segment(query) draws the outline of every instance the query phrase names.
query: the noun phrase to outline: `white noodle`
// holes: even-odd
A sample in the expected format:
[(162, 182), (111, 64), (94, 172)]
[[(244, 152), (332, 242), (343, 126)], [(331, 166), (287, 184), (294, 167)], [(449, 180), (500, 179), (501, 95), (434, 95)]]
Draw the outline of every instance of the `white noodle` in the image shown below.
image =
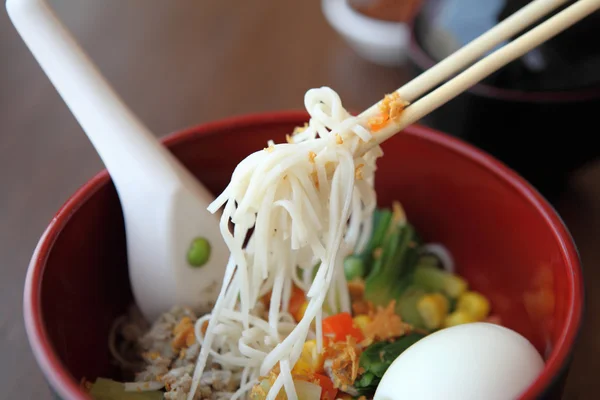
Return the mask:
[[(188, 399), (193, 400), (209, 357), (224, 368), (238, 374), (241, 385), (233, 398), (240, 398), (279, 363), (280, 372), (266, 397), (273, 400), (282, 388), (289, 399), (297, 399), (291, 372), (301, 353), (303, 344), (309, 338), (316, 338), (318, 351), (322, 349), (322, 319), (324, 314), (350, 311), (350, 299), (342, 267), (343, 259), (357, 248), (364, 248), (370, 235), (372, 214), (376, 205), (376, 196), (373, 186), (377, 158), (383, 155), (378, 145), (365, 154), (355, 154), (361, 142), (371, 140), (371, 134), (364, 126), (364, 121), (352, 116), (344, 109), (338, 94), (329, 87), (308, 90), (305, 96), (305, 106), (311, 117), (307, 128), (292, 137), (292, 143), (276, 144), (269, 140), (267, 148), (257, 151), (238, 164), (227, 187), (208, 208), (213, 213), (222, 207), (221, 232), (231, 254), (222, 288), (211, 314), (201, 318), (196, 323), (195, 332), (201, 347)], [(306, 292), (308, 304), (301, 320), (296, 324), (287, 310), (293, 283)], [(252, 314), (261, 296), (271, 292), (267, 321), (263, 315)], [(246, 236), (252, 228), (253, 232), (245, 248)], [(207, 320), (208, 326), (204, 335), (201, 328)], [(229, 226), (230, 219), (234, 224), (233, 234)], [(318, 270), (313, 281), (313, 271), (317, 264)], [(322, 309), (327, 301), (326, 312)]]

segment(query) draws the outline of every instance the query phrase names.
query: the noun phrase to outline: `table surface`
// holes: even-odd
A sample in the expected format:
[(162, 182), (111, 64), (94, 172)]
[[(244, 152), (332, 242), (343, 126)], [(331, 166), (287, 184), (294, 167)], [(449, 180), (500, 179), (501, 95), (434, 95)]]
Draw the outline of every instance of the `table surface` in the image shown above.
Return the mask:
[[(124, 99), (157, 136), (200, 123), (242, 113), (303, 108), (303, 94), (309, 88), (327, 85), (339, 92), (347, 108), (362, 109), (378, 100), (381, 95), (398, 87), (409, 78), (405, 69), (390, 69), (369, 64), (355, 55), (326, 23), (317, 1), (198, 1), (130, 0), (124, 1), (56, 0), (51, 2), (59, 15)], [(71, 193), (102, 168), (102, 163), (85, 136), (10, 24), (3, 9), (0, 13), (0, 188), (0, 253), (3, 257), (0, 285), (0, 398), (49, 400), (50, 394), (28, 346), (22, 318), (22, 289), (28, 261), (37, 240), (54, 213)], [(600, 165), (593, 165), (577, 173), (557, 207), (575, 237), (586, 269), (587, 316), (566, 388), (565, 399), (591, 399), (599, 389), (600, 351), (599, 321), (590, 317), (600, 312), (600, 293), (593, 290), (600, 277), (600, 248), (594, 241), (600, 231)]]

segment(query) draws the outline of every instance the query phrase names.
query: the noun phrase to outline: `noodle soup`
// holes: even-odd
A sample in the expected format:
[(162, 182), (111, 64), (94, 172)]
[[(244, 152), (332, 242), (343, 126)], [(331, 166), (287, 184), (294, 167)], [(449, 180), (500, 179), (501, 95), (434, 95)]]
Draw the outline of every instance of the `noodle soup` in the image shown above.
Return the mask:
[(304, 100), (311, 121), (286, 137), (286, 143), (276, 144), (272, 141), (240, 162), (232, 175), (230, 183), (209, 208), (212, 213), (222, 208), (221, 233), (231, 252), (219, 298), (202, 311), (180, 305), (148, 325), (134, 308), (115, 323), (110, 345), (115, 360), (131, 375), (125, 384), (99, 379), (88, 387), (93, 397), (121, 388), (121, 395), (162, 396), (166, 399), (265, 399), (269, 398), (332, 399), (348, 396), (371, 398), (388, 366), (406, 349), (430, 333), (450, 326), (477, 321), (499, 321), (491, 313), (491, 302), (478, 291), (469, 290), (469, 283), (454, 272), (453, 258), (443, 245), (424, 242), (397, 200), (390, 208), (378, 208), (374, 185), (378, 159), (384, 154), (379, 146), (371, 144), (374, 134), (400, 117), (406, 104), (396, 93), (383, 98), (376, 115), (368, 118), (350, 116), (333, 90), (325, 87), (308, 91)]

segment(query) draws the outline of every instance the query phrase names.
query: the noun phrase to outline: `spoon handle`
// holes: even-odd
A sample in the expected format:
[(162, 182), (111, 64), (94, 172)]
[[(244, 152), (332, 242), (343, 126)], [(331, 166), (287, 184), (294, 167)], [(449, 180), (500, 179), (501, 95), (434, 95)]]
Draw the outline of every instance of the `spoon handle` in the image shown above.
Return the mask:
[(148, 129), (129, 109), (111, 87), (58, 18), (45, 0), (7, 0), (6, 4), (9, 15), (20, 35), (71, 111), (89, 138), (108, 170), (118, 190), (124, 190), (131, 184), (139, 190), (141, 185), (162, 185), (189, 184), (203, 190), (191, 175), (152, 134)]
[[(6, 4), (9, 15), (24, 41), (84, 130), (109, 171), (117, 190), (122, 208), (126, 234), (129, 273), (136, 302), (146, 317), (150, 320), (169, 310), (175, 304), (195, 305), (208, 303), (216, 298), (215, 291), (221, 281), (228, 252), (220, 233), (218, 216), (208, 212), (207, 208), (213, 198), (209, 191), (172, 155), (132, 113), (110, 86), (44, 0), (8, 0)], [(187, 255), (191, 244), (199, 234), (210, 243), (210, 259), (200, 268), (191, 268)]]

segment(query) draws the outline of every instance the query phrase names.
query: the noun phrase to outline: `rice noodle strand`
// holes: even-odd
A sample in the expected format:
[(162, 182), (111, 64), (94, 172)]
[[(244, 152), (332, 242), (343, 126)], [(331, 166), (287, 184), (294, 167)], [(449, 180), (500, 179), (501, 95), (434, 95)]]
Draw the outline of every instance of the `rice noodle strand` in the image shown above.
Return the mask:
[[(345, 110), (337, 93), (328, 87), (309, 90), (305, 96), (305, 106), (311, 117), (307, 127), (293, 136), (290, 143), (277, 144), (269, 143), (269, 147), (251, 154), (237, 166), (227, 187), (208, 208), (213, 213), (222, 207), (221, 232), (231, 254), (222, 288), (211, 314), (197, 320), (195, 333), (202, 347), (197, 363), (188, 400), (193, 400), (209, 357), (224, 368), (239, 373), (241, 386), (234, 397), (241, 398), (261, 376), (265, 376), (278, 364), (280, 372), (266, 397), (273, 400), (282, 388), (289, 399), (297, 399), (291, 372), (307, 339), (316, 336), (318, 350), (322, 351), (321, 322), (326, 315), (350, 310), (350, 300), (342, 266), (344, 257), (365, 246), (370, 235), (372, 214), (376, 204), (376, 196), (373, 186), (377, 158), (383, 154), (378, 145), (365, 154), (354, 154), (361, 142), (371, 138), (365, 123)], [(293, 283), (306, 292), (308, 305), (302, 319), (296, 324), (287, 310)], [(259, 297), (271, 292), (271, 303), (268, 309), (260, 311)], [(207, 321), (209, 326), (203, 335), (201, 328)], [(248, 232), (254, 230), (245, 247)], [(319, 268), (313, 281), (314, 268)], [(230, 221), (236, 226), (230, 231)]]

